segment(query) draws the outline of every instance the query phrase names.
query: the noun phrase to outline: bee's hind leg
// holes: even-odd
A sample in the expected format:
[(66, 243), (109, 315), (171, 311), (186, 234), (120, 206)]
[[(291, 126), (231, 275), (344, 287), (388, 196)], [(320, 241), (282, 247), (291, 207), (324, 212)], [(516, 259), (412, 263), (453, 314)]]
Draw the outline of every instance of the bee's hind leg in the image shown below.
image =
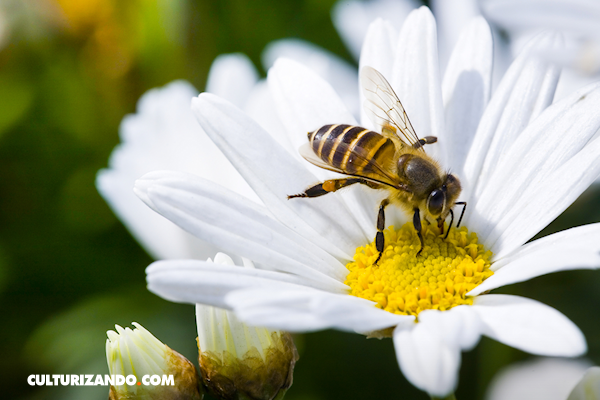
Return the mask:
[(288, 199), (297, 198), (304, 198), (308, 197), (309, 198), (318, 197), (338, 190), (356, 183), (366, 183), (365, 179), (355, 178), (345, 178), (341, 179), (337, 179), (327, 180), (319, 184), (310, 187), (306, 189), (303, 193), (291, 195), (286, 196)]
[(415, 208), (414, 211), (413, 220), (413, 224), (418, 236), (420, 240), (421, 245), (420, 249), (417, 253), (416, 255), (419, 255), (422, 251), (424, 247), (424, 241), (422, 233), (422, 228), (419, 208)]

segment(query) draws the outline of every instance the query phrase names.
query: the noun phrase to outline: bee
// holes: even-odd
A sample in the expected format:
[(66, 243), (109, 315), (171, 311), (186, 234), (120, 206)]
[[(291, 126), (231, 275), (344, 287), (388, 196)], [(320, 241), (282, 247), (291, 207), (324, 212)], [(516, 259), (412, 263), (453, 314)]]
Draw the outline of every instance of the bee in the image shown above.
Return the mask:
[(385, 208), (390, 204), (395, 204), (413, 215), (413, 224), (421, 244), (418, 256), (424, 247), (422, 230), (421, 213), (436, 220), (442, 235), (445, 221), (450, 213), (451, 219), (445, 239), (454, 220), (453, 206), (464, 205), (457, 226), (459, 226), (466, 208), (466, 202), (456, 202), (462, 190), (460, 182), (456, 176), (444, 171), (436, 160), (426, 154), (424, 147), (437, 141), (435, 136), (418, 137), (403, 106), (391, 86), (380, 72), (370, 67), (364, 67), (361, 71), (361, 84), (366, 100), (364, 106), (367, 113), (380, 132), (371, 131), (362, 127), (342, 124), (330, 124), (308, 133), (308, 142), (299, 149), (301, 155), (309, 162), (321, 168), (350, 176), (346, 178), (328, 180), (308, 188), (300, 194), (289, 195), (288, 199), (321, 196), (355, 184), (363, 184), (372, 189), (385, 190), (390, 194), (380, 203), (377, 221), (376, 248), (379, 254), (375, 264), (380, 260), (384, 248)]

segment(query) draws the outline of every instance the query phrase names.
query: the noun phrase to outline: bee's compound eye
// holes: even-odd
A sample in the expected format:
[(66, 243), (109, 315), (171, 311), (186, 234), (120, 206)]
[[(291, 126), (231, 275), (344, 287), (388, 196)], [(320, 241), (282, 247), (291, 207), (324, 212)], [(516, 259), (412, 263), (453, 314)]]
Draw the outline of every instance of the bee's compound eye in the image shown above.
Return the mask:
[(434, 216), (440, 215), (442, 213), (445, 202), (446, 196), (444, 191), (440, 189), (436, 189), (431, 192), (428, 198), (427, 203), (428, 212)]

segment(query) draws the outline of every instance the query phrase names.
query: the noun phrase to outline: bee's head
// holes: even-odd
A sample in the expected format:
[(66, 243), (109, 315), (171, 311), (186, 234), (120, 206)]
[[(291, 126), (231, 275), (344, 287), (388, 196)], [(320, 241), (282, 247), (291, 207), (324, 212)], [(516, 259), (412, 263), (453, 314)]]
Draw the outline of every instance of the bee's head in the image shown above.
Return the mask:
[(426, 204), (428, 212), (433, 216), (445, 219), (461, 192), (461, 186), (459, 181), (453, 174), (448, 174), (444, 182), (440, 187), (433, 190), (428, 196)]

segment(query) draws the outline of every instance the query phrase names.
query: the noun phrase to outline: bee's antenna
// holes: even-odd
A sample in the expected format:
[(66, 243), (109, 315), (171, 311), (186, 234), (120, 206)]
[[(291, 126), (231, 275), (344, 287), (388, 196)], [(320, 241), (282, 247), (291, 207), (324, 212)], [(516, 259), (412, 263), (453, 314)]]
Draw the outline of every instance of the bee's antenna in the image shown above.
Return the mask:
[(457, 225), (457, 229), (460, 225), (465, 212), (467, 204), (467, 202), (456, 202), (455, 205), (463, 205), (463, 209), (461, 213), (461, 215), (459, 219)]

